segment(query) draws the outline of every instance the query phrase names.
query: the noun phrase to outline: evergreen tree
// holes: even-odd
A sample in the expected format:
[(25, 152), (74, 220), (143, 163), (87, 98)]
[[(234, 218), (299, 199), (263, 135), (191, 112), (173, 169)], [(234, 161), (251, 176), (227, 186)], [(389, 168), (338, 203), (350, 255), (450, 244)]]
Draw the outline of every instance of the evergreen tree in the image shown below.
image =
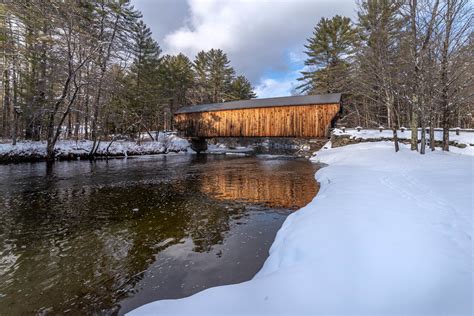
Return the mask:
[(209, 78), (209, 61), (208, 54), (204, 51), (200, 51), (196, 56), (193, 63), (193, 67), (195, 74), (195, 81), (194, 98), (193, 103), (200, 104), (206, 103), (210, 102), (209, 87), (208, 76)]
[(241, 75), (242, 76), (238, 76), (231, 82), (230, 92), (228, 96), (229, 100), (243, 100), (255, 98), (257, 97), (251, 84), (246, 77)]
[(313, 93), (327, 93), (342, 92), (347, 88), (346, 81), (349, 70), (349, 59), (353, 54), (354, 48), (357, 42), (357, 32), (351, 24), (350, 18), (337, 15), (331, 19), (322, 18), (315, 28), (312, 37), (307, 40), (306, 51), (308, 58), (305, 63), (311, 70), (302, 72), (302, 77), (297, 80), (305, 82), (298, 87), (304, 92)]
[(232, 81), (234, 80), (235, 74), (234, 69), (230, 66), (230, 62), (226, 54), (220, 49), (212, 49), (206, 52), (204, 51), (199, 52), (194, 60), (193, 67), (195, 71), (195, 76), (196, 86), (194, 90), (194, 103), (202, 104), (203, 103), (216, 103), (225, 101), (232, 97), (230, 94)]
[(165, 122), (171, 121), (171, 116), (174, 111), (190, 103), (188, 99), (190, 92), (194, 85), (195, 75), (193, 71), (193, 64), (185, 55), (180, 53), (179, 55), (173, 56), (168, 55), (164, 57), (161, 67), (161, 73), (162, 91), (166, 100), (168, 100), (168, 109), (167, 118), (165, 118)]
[(136, 25), (133, 30), (134, 32), (132, 33), (134, 45), (133, 46), (132, 51), (134, 55), (134, 62), (131, 68), (132, 72), (136, 75), (137, 79), (137, 85), (140, 85), (141, 76), (146, 75), (145, 71), (146, 72), (151, 70), (152, 71), (157, 68), (159, 61), (159, 57), (161, 50), (159, 46), (153, 38), (150, 30), (141, 19)]
[(128, 87), (130, 101), (129, 110), (133, 111), (133, 113), (140, 121), (143, 128), (150, 129), (158, 124), (154, 120), (155, 116), (152, 114), (157, 111), (160, 97), (159, 67), (160, 59), (159, 55), (161, 51), (160, 47), (152, 37), (152, 33), (142, 20), (134, 25), (132, 35), (133, 41), (132, 52), (134, 56), (134, 61), (130, 68), (130, 72), (129, 89)]
[(210, 91), (210, 102), (215, 103), (222, 102), (226, 100), (226, 96), (229, 94), (232, 81), (235, 75), (235, 71), (230, 65), (230, 61), (225, 53), (220, 49), (212, 49), (207, 53), (208, 63), (208, 71), (209, 75), (208, 80), (208, 87)]

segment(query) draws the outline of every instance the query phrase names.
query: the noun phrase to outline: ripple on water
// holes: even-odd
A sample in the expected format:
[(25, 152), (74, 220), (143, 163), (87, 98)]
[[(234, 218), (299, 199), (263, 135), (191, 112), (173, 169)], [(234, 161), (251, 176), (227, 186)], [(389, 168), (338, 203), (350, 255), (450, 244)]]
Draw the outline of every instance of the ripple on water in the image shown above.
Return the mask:
[(172, 157), (103, 161), (92, 163), (81, 161), (56, 163), (52, 169), (41, 163), (0, 166), (0, 217), (0, 310), (8, 315), (25, 314), (61, 314), (66, 312), (90, 314), (120, 314), (156, 299), (185, 297), (210, 286), (240, 282), (250, 279), (261, 267), (276, 233), (289, 212), (309, 203), (317, 192), (314, 174), (317, 167), (304, 160), (273, 158), (177, 155)]

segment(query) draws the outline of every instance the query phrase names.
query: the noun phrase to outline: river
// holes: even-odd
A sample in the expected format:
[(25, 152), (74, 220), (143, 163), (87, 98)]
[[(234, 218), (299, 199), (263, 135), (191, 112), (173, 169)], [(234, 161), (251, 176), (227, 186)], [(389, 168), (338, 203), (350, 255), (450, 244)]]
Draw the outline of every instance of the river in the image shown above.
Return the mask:
[(223, 155), (195, 155), (177, 154), (91, 162), (83, 161), (58, 162), (49, 167), (46, 163), (32, 163), (0, 165), (0, 315), (41, 314), (92, 314), (121, 315), (139, 306), (158, 299), (186, 297), (209, 287), (240, 282), (251, 279), (263, 264), (277, 232), (287, 215), (310, 202), (319, 188), (313, 176), (318, 166), (304, 159), (266, 155), (249, 157), (231, 157)]

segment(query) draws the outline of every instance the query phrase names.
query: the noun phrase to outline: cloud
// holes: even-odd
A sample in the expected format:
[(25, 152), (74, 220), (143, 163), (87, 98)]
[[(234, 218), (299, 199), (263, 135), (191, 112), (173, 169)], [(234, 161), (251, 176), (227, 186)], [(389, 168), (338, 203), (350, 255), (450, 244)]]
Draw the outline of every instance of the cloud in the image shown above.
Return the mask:
[(303, 83), (297, 80), (297, 79), (301, 77), (301, 71), (306, 71), (308, 66), (303, 66), (300, 68), (295, 68), (301, 64), (299, 60), (292, 59), (292, 52), (287, 56), (293, 63), (294, 70), (284, 72), (267, 74), (267, 75), (261, 77), (258, 84), (254, 87), (258, 98), (276, 97), (283, 96), (296, 95), (301, 92), (296, 88)]
[[(314, 27), (321, 17), (330, 17), (337, 14), (353, 17), (356, 5), (354, 0), (200, 0), (176, 1), (164, 0), (158, 1), (134, 0), (134, 4), (143, 12), (146, 23), (150, 25), (155, 36), (165, 53), (176, 54), (181, 52), (193, 59), (197, 52), (214, 48), (222, 48), (228, 55), (232, 64), (238, 73), (246, 76), (258, 88), (261, 95), (269, 95), (272, 90), (276, 94), (291, 89), (289, 80), (295, 76), (291, 73), (296, 63), (301, 68), (305, 57), (303, 53), (306, 40), (312, 33)], [(278, 78), (264, 75), (271, 72), (286, 74)], [(178, 6), (174, 10), (168, 6)], [(161, 7), (160, 11), (154, 8)]]
[(294, 90), (295, 86), (295, 82), (294, 78), (275, 79), (271, 78), (267, 78), (261, 80), (259, 84), (254, 88), (258, 98), (264, 98), (273, 97), (286, 96), (291, 95)]
[(295, 52), (302, 51), (304, 42), (311, 34), (316, 23), (324, 16), (332, 16), (336, 14), (351, 15), (355, 5), (353, 0), (227, 0), (189, 0), (189, 18), (183, 26), (167, 35), (164, 39), (164, 50), (173, 53), (183, 52), (192, 58), (199, 50), (214, 48), (220, 48), (227, 52), (236, 70), (249, 77), (252, 82), (259, 80), (265, 70), (269, 68), (280, 71), (289, 69), (286, 56), (290, 51)]
[(143, 20), (151, 29), (154, 38), (161, 46), (163, 45), (162, 41), (166, 35), (180, 28), (186, 20), (189, 14), (189, 7), (187, 1), (183, 0), (132, 0), (132, 3), (136, 9), (140, 10), (143, 16)]

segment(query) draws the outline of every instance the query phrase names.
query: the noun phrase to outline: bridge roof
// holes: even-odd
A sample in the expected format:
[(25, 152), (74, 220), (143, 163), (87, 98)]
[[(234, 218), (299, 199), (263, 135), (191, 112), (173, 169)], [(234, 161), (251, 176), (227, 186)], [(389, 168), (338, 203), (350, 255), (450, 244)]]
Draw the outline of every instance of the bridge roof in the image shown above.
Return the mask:
[(313, 105), (322, 104), (331, 104), (340, 103), (341, 95), (340, 93), (336, 93), (332, 94), (312, 95), (295, 96), (255, 99), (234, 101), (220, 103), (196, 105), (184, 107), (175, 112), (176, 114), (185, 113), (205, 112), (216, 111), (221, 111), (239, 109), (244, 109), (265, 107), (288, 106)]

